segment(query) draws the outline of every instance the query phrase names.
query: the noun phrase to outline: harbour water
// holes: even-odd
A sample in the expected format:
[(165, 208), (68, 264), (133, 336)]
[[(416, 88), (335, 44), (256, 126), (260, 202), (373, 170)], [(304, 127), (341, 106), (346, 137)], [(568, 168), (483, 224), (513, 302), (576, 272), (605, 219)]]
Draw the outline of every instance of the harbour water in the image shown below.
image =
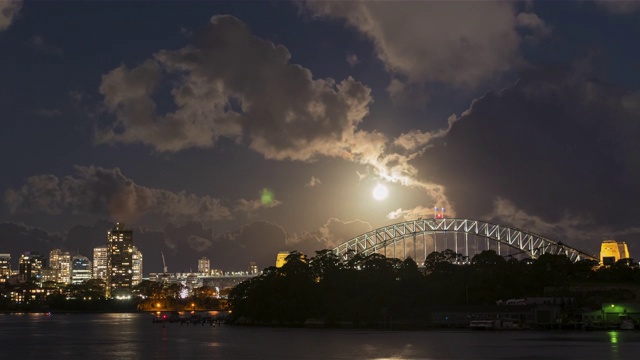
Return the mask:
[(636, 359), (640, 356), (640, 331), (475, 331), (467, 330), (385, 331), (381, 330), (280, 328), (166, 324), (152, 323), (151, 315), (142, 313), (129, 314), (55, 314), (48, 316), (41, 314), (0, 314), (0, 359), (90, 359), (94, 360), (135, 359), (374, 359), (382, 360), (431, 359)]

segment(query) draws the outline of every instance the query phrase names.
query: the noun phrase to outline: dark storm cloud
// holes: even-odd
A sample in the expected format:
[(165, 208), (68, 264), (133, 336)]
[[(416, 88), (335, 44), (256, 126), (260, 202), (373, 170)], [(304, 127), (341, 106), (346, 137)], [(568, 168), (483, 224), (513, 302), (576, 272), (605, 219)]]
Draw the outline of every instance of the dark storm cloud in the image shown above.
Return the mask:
[(52, 215), (60, 213), (63, 207), (62, 194), (60, 180), (55, 175), (37, 175), (28, 178), (25, 185), (17, 190), (9, 189), (5, 191), (5, 202), (12, 213), (19, 212), (41, 212)]
[[(338, 82), (330, 78), (314, 80), (311, 71), (298, 65), (289, 63), (290, 55), (285, 47), (253, 36), (245, 24), (232, 16), (214, 16), (206, 28), (194, 37), (194, 43), (176, 51), (159, 51), (151, 59), (132, 69), (123, 65), (103, 76), (100, 88), (106, 106), (116, 117), (116, 121), (108, 127), (99, 131), (98, 140), (106, 142), (145, 143), (160, 151), (177, 151), (192, 147), (211, 147), (219, 137), (228, 137), (240, 142), (248, 141), (249, 147), (270, 159), (310, 161), (323, 156), (341, 158), (371, 167), (377, 176), (386, 180), (423, 188), (435, 202), (444, 206), (448, 204), (438, 184), (416, 181), (416, 171), (406, 163), (410, 157), (395, 153), (385, 153), (389, 139), (382, 133), (358, 130), (358, 126), (367, 114), (372, 100), (369, 88), (351, 78)], [(174, 87), (170, 93), (178, 110), (160, 116), (157, 112), (156, 91), (166, 79)], [(436, 134), (420, 133), (416, 141), (442, 136), (441, 131)], [(237, 210), (251, 209), (255, 202), (238, 204)]]
[[(213, 229), (206, 227), (199, 223), (191, 222), (180, 226), (171, 224), (167, 225), (162, 232), (142, 230), (144, 234), (137, 237), (143, 239), (139, 247), (143, 250), (148, 249), (157, 254), (163, 249), (166, 257), (186, 271), (185, 266), (195, 266), (199, 257), (205, 256), (211, 259), (211, 267), (227, 270), (246, 270), (250, 262), (256, 262), (261, 269), (275, 265), (276, 254), (281, 251), (290, 251), (297, 250), (311, 257), (315, 255), (315, 251), (334, 247), (339, 244), (372, 229), (370, 224), (362, 220), (344, 221), (331, 217), (322, 227), (312, 231), (292, 233), (286, 231), (284, 227), (272, 222), (260, 220), (246, 224), (236, 229), (220, 233), (214, 233)], [(154, 240), (147, 241), (147, 237)]]
[(310, 180), (305, 185), (305, 187), (314, 187), (318, 186), (322, 184), (322, 181), (318, 178), (314, 176), (312, 176)]
[(214, 239), (215, 261), (216, 267), (229, 268), (234, 264), (243, 264), (248, 267), (250, 261), (255, 261), (261, 269), (266, 267), (275, 265), (276, 254), (280, 251), (285, 251), (290, 249), (287, 245), (287, 232), (279, 225), (264, 221), (259, 221), (243, 226), (237, 230), (219, 235)]
[(446, 188), (446, 194), (460, 216), (494, 216), (505, 219), (518, 212), (523, 223), (522, 216), (538, 217), (539, 222), (566, 222), (568, 225), (633, 226), (640, 215), (640, 209), (637, 205), (640, 183), (640, 127), (640, 94), (635, 90), (622, 89), (590, 79), (581, 72), (547, 68), (527, 71), (516, 84), (497, 93), (491, 92), (473, 102), (470, 109), (463, 114), (437, 146), (431, 147), (413, 163), (425, 174)]
[[(2, 245), (1, 253), (10, 253), (13, 259), (18, 259), (19, 255), (27, 251), (34, 251), (39, 252), (44, 255), (48, 253), (50, 249), (62, 243), (63, 237), (59, 234), (47, 232), (41, 229), (27, 226), (22, 224), (10, 223), (0, 223), (0, 242)], [(17, 261), (11, 261), (13, 262), (17, 264)]]
[[(305, 1), (305, 7), (319, 17), (339, 18), (369, 38), (375, 46), (377, 55), (394, 78), (387, 90), (393, 98), (422, 100), (426, 97), (417, 90), (415, 85), (433, 82), (468, 88), (476, 87), (482, 82), (511, 69), (520, 61), (519, 48), (522, 38), (519, 30), (537, 38), (549, 34), (550, 28), (535, 13), (517, 13), (516, 2), (457, 1)], [(408, 90), (409, 95), (403, 95)]]
[(297, 250), (311, 257), (315, 255), (315, 251), (333, 247), (371, 229), (369, 224), (361, 220), (347, 221), (331, 218), (320, 228), (314, 231), (295, 233), (289, 233), (280, 225), (266, 221), (258, 221), (245, 225), (238, 229), (213, 236), (203, 236), (207, 246), (203, 254), (209, 254), (212, 259), (212, 266), (227, 269), (236, 268), (240, 265), (248, 265), (250, 261), (255, 261), (261, 269), (275, 264), (277, 252)]
[[(228, 137), (241, 142), (246, 141), (252, 149), (271, 159), (309, 160), (318, 155), (342, 156), (353, 141), (357, 126), (368, 112), (368, 106), (371, 101), (370, 89), (351, 78), (337, 82), (330, 78), (314, 80), (311, 71), (301, 66), (289, 63), (291, 56), (287, 48), (253, 36), (246, 25), (234, 17), (215, 15), (204, 29), (194, 36), (194, 43), (176, 51), (161, 50), (153, 58), (132, 69), (123, 65), (103, 76), (100, 89), (108, 110), (116, 115), (117, 120), (112, 126), (100, 130), (98, 140), (105, 142), (145, 143), (160, 151), (176, 151), (191, 147), (211, 147), (219, 137)], [(161, 79), (170, 80), (175, 86), (171, 92), (177, 111), (159, 115), (154, 97)]]
[(12, 23), (19, 14), (20, 10), (22, 6), (22, 0), (4, 0), (0, 2), (0, 32), (7, 29)]
[(327, 248), (326, 242), (315, 235), (303, 234), (290, 234), (280, 225), (266, 221), (254, 221), (233, 230), (216, 233), (214, 229), (197, 222), (188, 222), (182, 225), (169, 224), (161, 230), (142, 228), (134, 231), (134, 242), (141, 250), (145, 259), (145, 268), (152, 272), (161, 271), (161, 252), (163, 252), (170, 272), (184, 272), (197, 268), (197, 260), (202, 257), (210, 258), (212, 268), (222, 269), (226, 271), (246, 271), (250, 262), (257, 262), (260, 269), (275, 265), (276, 254), (280, 251), (298, 250), (311, 255), (317, 250)]
[(371, 225), (365, 221), (357, 219), (350, 221), (345, 221), (335, 218), (331, 218), (315, 233), (318, 239), (332, 248), (349, 240), (357, 236), (373, 229)]
[(230, 268), (239, 264), (247, 266), (251, 261), (255, 261), (260, 269), (275, 265), (277, 253), (281, 251), (291, 251), (296, 250), (311, 256), (318, 250), (326, 248), (326, 244), (314, 236), (299, 236), (287, 233), (283, 227), (277, 224), (266, 221), (257, 221), (243, 226), (239, 229), (221, 234), (214, 238), (212, 248), (215, 252), (216, 264), (220, 264), (223, 268)]
[(636, 1), (609, 0), (597, 0), (597, 4), (607, 10), (613, 14), (622, 15), (627, 14), (631, 14), (640, 11), (640, 2)]
[(29, 39), (26, 45), (35, 52), (45, 55), (53, 56), (59, 59), (63, 59), (64, 55), (63, 49), (54, 45), (50, 43), (41, 35), (35, 35)]
[[(91, 225), (74, 225), (67, 231), (64, 237), (64, 242), (57, 244), (57, 248), (74, 253), (79, 253), (92, 259), (93, 259), (93, 249), (96, 247), (102, 247), (106, 246), (107, 238), (107, 231), (111, 230), (115, 225), (115, 223), (107, 220), (100, 220)], [(125, 226), (129, 227), (126, 223)]]
[(5, 193), (5, 200), (11, 213), (28, 213), (43, 212), (49, 214), (59, 214), (64, 213), (79, 214), (86, 213), (109, 217), (116, 220), (134, 221), (145, 215), (160, 216), (171, 221), (181, 222), (195, 220), (207, 223), (217, 220), (228, 219), (232, 217), (228, 208), (219, 200), (209, 196), (198, 196), (182, 192), (176, 193), (165, 190), (145, 187), (124, 176), (118, 168), (108, 169), (92, 166), (76, 166), (76, 176), (70, 176), (60, 179), (53, 175), (39, 175), (28, 178), (25, 185), (17, 189), (8, 189)]

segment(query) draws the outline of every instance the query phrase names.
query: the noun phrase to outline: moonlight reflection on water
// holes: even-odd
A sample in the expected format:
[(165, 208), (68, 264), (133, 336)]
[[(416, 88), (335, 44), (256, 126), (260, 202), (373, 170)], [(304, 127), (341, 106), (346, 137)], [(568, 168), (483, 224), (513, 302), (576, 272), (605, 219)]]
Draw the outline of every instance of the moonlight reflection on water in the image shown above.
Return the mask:
[(392, 360), (427, 359), (625, 359), (636, 358), (640, 350), (640, 331), (583, 332), (579, 331), (532, 331), (478, 332), (463, 330), (387, 331), (348, 329), (319, 329), (212, 326), (169, 324), (153, 324), (150, 314), (55, 314), (49, 317), (37, 314), (0, 314), (0, 344), (3, 350), (3, 358), (40, 359), (45, 358), (53, 360), (84, 357), (94, 360), (131, 359), (296, 359), (359, 359)]

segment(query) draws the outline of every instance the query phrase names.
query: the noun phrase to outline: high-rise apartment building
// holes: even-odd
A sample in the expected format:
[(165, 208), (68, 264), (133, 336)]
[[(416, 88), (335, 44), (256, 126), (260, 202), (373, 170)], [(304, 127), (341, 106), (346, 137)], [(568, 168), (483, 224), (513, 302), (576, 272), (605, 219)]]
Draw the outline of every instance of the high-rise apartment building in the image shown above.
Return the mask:
[(55, 249), (50, 251), (49, 260), (49, 267), (53, 273), (53, 281), (60, 283), (69, 284), (71, 281), (71, 258), (70, 254), (59, 249)]
[(208, 276), (210, 275), (210, 261), (207, 257), (203, 257), (198, 260), (198, 273)]
[(130, 295), (133, 279), (133, 231), (126, 229), (124, 223), (118, 222), (116, 226), (107, 233), (107, 297), (114, 297), (122, 295)]
[(27, 281), (32, 278), (39, 282), (41, 268), (42, 270), (44, 258), (39, 253), (35, 252), (26, 252), (21, 255), (19, 262), (19, 273), (22, 281)]
[(72, 257), (71, 264), (71, 284), (82, 284), (88, 280), (92, 279), (92, 265), (91, 261), (87, 257), (80, 255), (76, 255)]
[(11, 275), (11, 258), (10, 254), (6, 253), (2, 253), (4, 254), (0, 254), (0, 283), (2, 283), (6, 282)]
[(93, 279), (101, 279), (106, 281), (107, 277), (107, 270), (108, 260), (107, 247), (97, 247), (93, 249)]
[(143, 257), (141, 252), (134, 246), (133, 248), (132, 261), (132, 287), (138, 284), (142, 281), (143, 273)]

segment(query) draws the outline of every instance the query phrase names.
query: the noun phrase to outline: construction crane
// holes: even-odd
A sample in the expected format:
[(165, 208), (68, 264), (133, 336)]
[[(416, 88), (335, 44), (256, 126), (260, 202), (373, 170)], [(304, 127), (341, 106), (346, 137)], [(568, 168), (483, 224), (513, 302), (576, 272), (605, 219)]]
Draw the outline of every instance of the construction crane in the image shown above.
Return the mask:
[(168, 269), (166, 265), (165, 258), (163, 252), (161, 252), (162, 259), (163, 265), (163, 272), (162, 274), (158, 274), (157, 277), (158, 281), (165, 283), (169, 282), (171, 276), (168, 272)]
[(168, 273), (168, 269), (166, 265), (165, 258), (163, 253), (161, 250), (161, 254), (163, 263), (163, 273), (166, 274)]

